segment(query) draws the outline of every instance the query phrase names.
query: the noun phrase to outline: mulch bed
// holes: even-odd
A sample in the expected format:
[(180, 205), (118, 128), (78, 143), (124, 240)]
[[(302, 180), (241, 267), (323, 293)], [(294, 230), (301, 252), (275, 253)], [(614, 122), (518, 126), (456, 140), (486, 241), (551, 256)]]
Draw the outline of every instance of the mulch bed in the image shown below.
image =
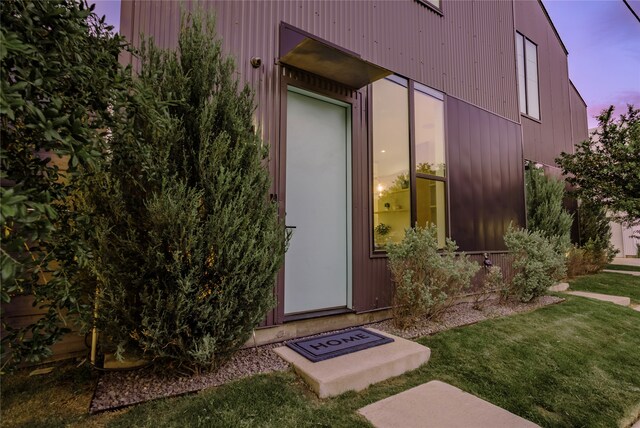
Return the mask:
[[(99, 380), (89, 409), (90, 413), (112, 410), (160, 398), (181, 395), (224, 384), (237, 379), (261, 373), (287, 370), (289, 365), (271, 350), (281, 345), (280, 343), (239, 350), (233, 357), (217, 370), (213, 372), (188, 375), (169, 374), (153, 368), (147, 368), (131, 371), (117, 371), (103, 373)], [(511, 302), (500, 304), (496, 301), (487, 301), (480, 310), (474, 309), (472, 303), (461, 303), (450, 308), (436, 321), (423, 321), (403, 330), (396, 329), (390, 320), (369, 324), (368, 326), (402, 337), (411, 339), (432, 334), (452, 328), (476, 323), (488, 319), (534, 310), (540, 307), (561, 302), (565, 299), (553, 296), (543, 296), (530, 303)]]

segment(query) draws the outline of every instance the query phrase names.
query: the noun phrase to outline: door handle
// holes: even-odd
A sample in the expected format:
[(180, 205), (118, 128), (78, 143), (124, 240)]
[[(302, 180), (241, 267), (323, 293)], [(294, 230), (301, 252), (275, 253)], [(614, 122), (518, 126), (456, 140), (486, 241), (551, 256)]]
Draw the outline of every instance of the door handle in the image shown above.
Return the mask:
[(286, 226), (285, 224), (285, 228), (290, 229), (296, 229), (296, 226)]

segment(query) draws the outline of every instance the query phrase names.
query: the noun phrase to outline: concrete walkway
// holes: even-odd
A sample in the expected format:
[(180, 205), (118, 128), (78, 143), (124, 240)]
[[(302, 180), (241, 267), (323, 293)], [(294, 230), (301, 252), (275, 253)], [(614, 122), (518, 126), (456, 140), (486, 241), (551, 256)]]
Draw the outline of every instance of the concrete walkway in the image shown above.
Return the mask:
[(614, 260), (610, 263), (613, 264), (617, 264), (631, 266), (636, 266), (640, 267), (640, 258), (614, 258)]
[(409, 428), (452, 428), (456, 427), (493, 428), (533, 428), (539, 426), (531, 422), (464, 391), (440, 381), (432, 381), (377, 402), (357, 410), (377, 428), (394, 428), (398, 427)]
[(640, 272), (632, 271), (613, 270), (611, 269), (603, 269), (602, 272), (609, 273), (627, 274), (628, 275), (640, 276)]
[(630, 299), (629, 297), (609, 295), (597, 293), (588, 292), (580, 291), (568, 291), (565, 293), (569, 294), (593, 299), (598, 300), (610, 302), (618, 305), (625, 306), (630, 306)]

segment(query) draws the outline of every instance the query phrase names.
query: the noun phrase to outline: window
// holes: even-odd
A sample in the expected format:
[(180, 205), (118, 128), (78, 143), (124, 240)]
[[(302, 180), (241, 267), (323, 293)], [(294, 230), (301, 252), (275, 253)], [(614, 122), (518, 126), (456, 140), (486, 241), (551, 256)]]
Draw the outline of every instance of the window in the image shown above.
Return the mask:
[(409, 169), (410, 163), (409, 144), (409, 104), (408, 81), (394, 77), (393, 79), (385, 79), (374, 82), (372, 120), (373, 142), (373, 187), (374, 249), (382, 249), (388, 241), (397, 242), (403, 238), (405, 229), (411, 225), (410, 200), (410, 182)]
[[(373, 251), (384, 250), (386, 243), (402, 241), (405, 229), (413, 225), (426, 226), (433, 223), (438, 227), (438, 242), (444, 247), (446, 231), (446, 171), (444, 133), (444, 106), (442, 94), (418, 83), (394, 76), (373, 83), (372, 103), (373, 197)], [(413, 129), (409, 128), (413, 116)]]
[(537, 56), (537, 45), (525, 37), (516, 32), (516, 46), (519, 92), (520, 112), (536, 119), (540, 119), (539, 102), (538, 75)]

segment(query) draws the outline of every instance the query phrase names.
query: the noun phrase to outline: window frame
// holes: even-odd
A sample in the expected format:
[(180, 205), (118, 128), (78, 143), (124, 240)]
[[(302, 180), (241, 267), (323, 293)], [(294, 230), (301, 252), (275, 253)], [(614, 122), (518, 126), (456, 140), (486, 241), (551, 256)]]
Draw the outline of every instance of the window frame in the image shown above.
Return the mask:
[[(542, 115), (540, 100), (540, 83), (539, 58), (538, 49), (539, 45), (528, 38), (523, 34), (517, 31), (516, 30), (515, 44), (520, 43), (518, 37), (522, 38), (523, 67), (524, 83), (524, 92), (525, 96), (524, 103), (526, 112), (521, 111), (520, 102), (518, 107), (520, 111), (520, 114), (530, 119), (540, 123)], [(536, 82), (538, 91), (536, 95), (538, 108), (538, 118), (529, 113), (529, 103), (530, 97), (528, 85), (527, 58), (527, 51), (526, 53), (527, 42), (528, 42), (535, 47), (536, 57)], [(520, 86), (520, 73), (517, 55), (518, 46), (516, 46), (516, 69), (518, 84)]]
[[(446, 109), (447, 101), (444, 93), (421, 83), (397, 74), (393, 74), (384, 78), (405, 86), (401, 81), (406, 83), (406, 87), (408, 91), (409, 151), (410, 205), (410, 227), (415, 227), (417, 220), (417, 178), (443, 182), (444, 184), (445, 232), (445, 238), (450, 238), (449, 185), (448, 181), (449, 149), (447, 142), (447, 114)], [(416, 172), (415, 123), (415, 90), (439, 100), (443, 103), (443, 130), (445, 165), (445, 177)], [(369, 255), (371, 259), (388, 257), (386, 250), (375, 248), (374, 224), (374, 197), (373, 186), (374, 182), (373, 171), (373, 160), (374, 155), (373, 146), (373, 84), (369, 84), (368, 89), (367, 103), (368, 163), (368, 203), (369, 211), (368, 215), (369, 221)]]

